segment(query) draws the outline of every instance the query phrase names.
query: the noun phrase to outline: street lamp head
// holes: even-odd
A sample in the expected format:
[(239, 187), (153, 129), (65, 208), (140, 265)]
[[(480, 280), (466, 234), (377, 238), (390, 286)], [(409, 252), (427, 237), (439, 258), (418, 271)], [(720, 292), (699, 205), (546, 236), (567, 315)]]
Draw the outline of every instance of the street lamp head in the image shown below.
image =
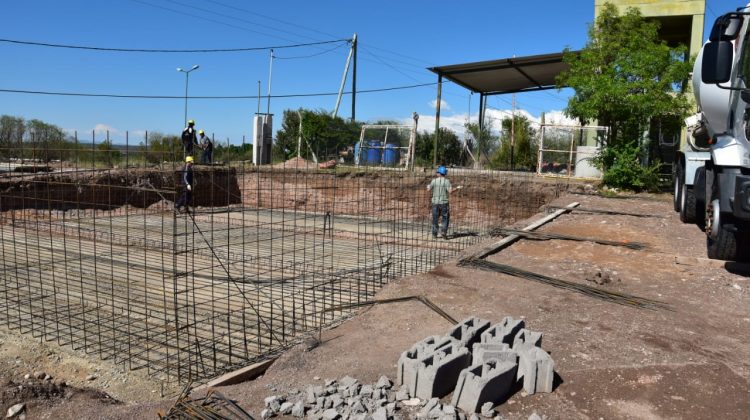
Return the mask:
[(179, 66), (176, 70), (179, 72), (183, 72), (184, 70), (180, 67)]
[(195, 64), (197, 65), (194, 65), (191, 69), (191, 70), (195, 70), (199, 68), (199, 65)]

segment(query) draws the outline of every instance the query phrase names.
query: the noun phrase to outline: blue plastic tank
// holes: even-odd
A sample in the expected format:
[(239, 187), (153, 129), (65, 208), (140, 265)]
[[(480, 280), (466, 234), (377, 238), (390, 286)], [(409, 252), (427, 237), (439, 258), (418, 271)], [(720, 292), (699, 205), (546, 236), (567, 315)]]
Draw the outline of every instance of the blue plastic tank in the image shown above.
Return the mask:
[(389, 166), (396, 166), (399, 162), (399, 150), (395, 144), (387, 144), (383, 152), (383, 161), (384, 165)]
[(381, 142), (377, 140), (371, 140), (368, 144), (369, 148), (367, 151), (367, 163), (371, 165), (379, 164), (381, 161)]

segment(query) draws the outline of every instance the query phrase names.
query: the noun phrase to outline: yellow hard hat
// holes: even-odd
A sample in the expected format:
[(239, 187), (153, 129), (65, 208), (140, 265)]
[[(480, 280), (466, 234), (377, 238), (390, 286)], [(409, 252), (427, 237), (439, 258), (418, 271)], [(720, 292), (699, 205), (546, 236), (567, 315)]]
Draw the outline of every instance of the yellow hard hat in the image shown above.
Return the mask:
[(192, 163), (194, 162), (194, 158), (192, 156), (188, 156), (185, 158), (185, 162), (188, 163)]
[(204, 134), (205, 133), (204, 130), (200, 129), (202, 130), (199, 130), (199, 134)]
[(188, 125), (194, 125), (195, 123), (195, 121), (191, 119), (192, 120), (188, 120)]

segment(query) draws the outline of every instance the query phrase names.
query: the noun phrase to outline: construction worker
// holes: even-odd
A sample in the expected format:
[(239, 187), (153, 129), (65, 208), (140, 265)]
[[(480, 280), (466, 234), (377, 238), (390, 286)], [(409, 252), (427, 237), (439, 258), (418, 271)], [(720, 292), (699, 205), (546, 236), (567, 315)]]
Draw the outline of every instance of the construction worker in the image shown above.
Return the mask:
[(192, 156), (187, 156), (185, 159), (185, 165), (183, 169), (181, 179), (182, 193), (178, 200), (175, 203), (175, 212), (182, 213), (181, 209), (185, 206), (185, 211), (189, 213), (189, 206), (192, 201), (192, 192), (194, 181), (193, 164), (194, 160)]
[(196, 121), (192, 120), (188, 120), (188, 125), (182, 132), (181, 138), (184, 150), (184, 155), (185, 157), (193, 155), (194, 146), (198, 144), (194, 127)]
[(202, 164), (212, 164), (213, 141), (207, 136), (205, 134), (204, 130), (200, 129), (199, 132), (199, 137), (200, 135), (199, 141), (203, 150), (201, 161)]
[(446, 178), (447, 174), (447, 169), (443, 166), (439, 166), (436, 172), (437, 176), (433, 179), (427, 187), (428, 191), (432, 191), (432, 197), (431, 201), (432, 207), (432, 237), (437, 239), (438, 233), (438, 221), (442, 215), (442, 228), (440, 231), (441, 237), (448, 240), (447, 233), (450, 219), (449, 198), (450, 193), (454, 191), (451, 186), (450, 181)]

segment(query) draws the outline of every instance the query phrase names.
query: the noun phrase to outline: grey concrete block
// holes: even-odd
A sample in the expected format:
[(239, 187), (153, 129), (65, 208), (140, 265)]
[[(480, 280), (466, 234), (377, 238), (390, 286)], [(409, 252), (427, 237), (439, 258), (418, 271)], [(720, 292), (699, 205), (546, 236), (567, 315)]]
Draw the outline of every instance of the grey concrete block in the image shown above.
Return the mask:
[(554, 376), (554, 362), (549, 354), (540, 348), (536, 347), (528, 347), (519, 352), (519, 361), (517, 379), (523, 378), (523, 387), (527, 394), (541, 393), (542, 392), (548, 393), (552, 391)]
[(522, 351), (522, 349), (533, 347), (541, 347), (542, 343), (542, 333), (528, 330), (524, 328), (519, 330), (513, 340), (512, 348), (518, 352)]
[(469, 317), (453, 327), (452, 329), (445, 335), (454, 339), (462, 346), (471, 349), (472, 345), (480, 340), (483, 332), (489, 328), (491, 322), (475, 317)]
[(475, 343), (473, 347), (472, 356), (472, 365), (481, 364), (491, 359), (496, 359), (500, 361), (509, 361), (515, 363), (518, 361), (518, 356), (516, 351), (512, 350), (508, 344), (502, 343)]
[(471, 356), (467, 348), (455, 343), (451, 344), (437, 349), (432, 353), (421, 359), (418, 366), (415, 390), (415, 395), (420, 398), (427, 399), (434, 397), (440, 398), (451, 392), (454, 388), (460, 373), (464, 368), (470, 365), (471, 360)]
[(505, 399), (516, 379), (517, 363), (509, 361), (500, 361), (492, 359), (481, 364), (474, 365), (463, 370), (460, 375), (452, 399), (451, 404), (460, 408), (469, 413), (479, 412), (484, 404), (489, 403), (493, 406)]
[(431, 336), (415, 344), (408, 350), (401, 354), (398, 362), (397, 375), (397, 385), (406, 385), (411, 396), (415, 395), (415, 387), (417, 379), (417, 375), (419, 360), (431, 353), (437, 349), (455, 342), (451, 337)]
[(504, 343), (512, 346), (515, 337), (519, 330), (523, 329), (525, 326), (524, 320), (515, 320), (511, 317), (508, 316), (503, 318), (501, 322), (492, 326), (482, 333), (481, 338), (481, 343)]

